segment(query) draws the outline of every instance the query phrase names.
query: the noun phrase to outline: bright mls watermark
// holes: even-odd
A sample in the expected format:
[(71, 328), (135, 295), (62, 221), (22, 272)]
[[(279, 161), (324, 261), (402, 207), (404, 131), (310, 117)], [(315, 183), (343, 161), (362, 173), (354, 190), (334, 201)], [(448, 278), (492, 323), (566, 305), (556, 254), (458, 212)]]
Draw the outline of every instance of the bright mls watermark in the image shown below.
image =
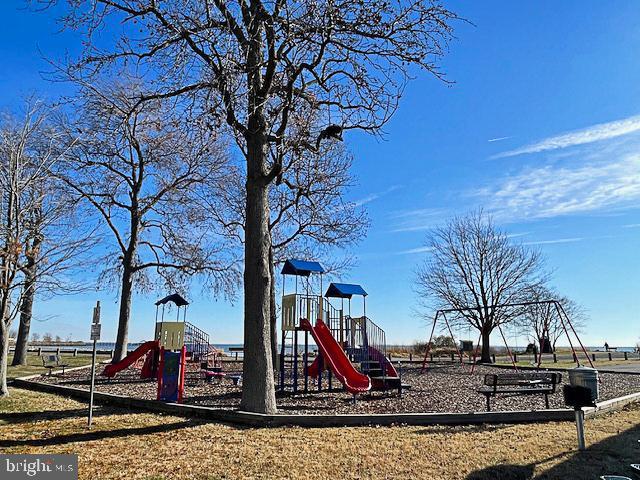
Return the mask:
[(4, 454), (0, 456), (0, 479), (5, 480), (41, 479), (54, 480), (78, 480), (78, 456), (73, 454), (69, 455), (55, 454)]

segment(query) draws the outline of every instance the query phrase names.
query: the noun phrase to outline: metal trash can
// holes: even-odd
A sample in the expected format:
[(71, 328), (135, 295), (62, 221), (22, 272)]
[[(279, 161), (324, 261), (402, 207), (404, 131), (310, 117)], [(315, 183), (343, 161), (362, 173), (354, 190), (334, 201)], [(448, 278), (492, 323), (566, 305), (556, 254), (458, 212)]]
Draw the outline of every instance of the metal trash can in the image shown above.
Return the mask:
[(599, 388), (598, 371), (593, 368), (581, 366), (568, 370), (569, 377), (569, 381), (572, 386), (578, 386), (588, 388), (591, 392), (591, 400), (595, 403), (599, 397)]
[(566, 404), (574, 408), (575, 414), (579, 450), (585, 450), (586, 446), (584, 428), (584, 413), (582, 408), (588, 406), (595, 406), (599, 395), (598, 371), (592, 368), (579, 366), (568, 371), (570, 385), (565, 385), (563, 389)]

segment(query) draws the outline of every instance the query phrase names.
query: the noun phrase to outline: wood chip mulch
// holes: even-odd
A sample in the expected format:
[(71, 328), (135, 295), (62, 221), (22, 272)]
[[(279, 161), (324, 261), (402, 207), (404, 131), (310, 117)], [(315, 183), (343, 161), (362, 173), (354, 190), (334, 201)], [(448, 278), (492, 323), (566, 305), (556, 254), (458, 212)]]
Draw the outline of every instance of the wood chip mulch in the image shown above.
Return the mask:
[[(401, 368), (402, 382), (412, 386), (399, 397), (395, 391), (370, 393), (358, 396), (357, 402), (353, 404), (351, 395), (343, 390), (337, 381), (333, 381), (333, 391), (328, 391), (327, 376), (325, 372), (322, 392), (317, 391), (317, 381), (309, 378), (308, 393), (303, 393), (304, 384), (302, 378), (298, 378), (299, 394), (291, 394), (292, 379), (289, 371), (286, 379), (287, 393), (278, 393), (277, 401), (280, 413), (287, 414), (388, 413), (453, 412), (460, 413), (486, 411), (485, 397), (477, 393), (485, 374), (507, 372), (488, 366), (478, 366), (472, 375), (467, 367), (437, 362), (421, 375), (419, 365), (406, 365)], [(228, 378), (218, 382), (206, 383), (195, 365), (187, 372), (184, 403), (223, 409), (239, 409), (242, 386), (235, 386)], [(140, 371), (130, 368), (118, 373), (113, 379), (96, 376), (96, 391), (147, 399), (156, 399), (156, 381), (140, 379)], [(640, 375), (601, 373), (600, 400), (607, 400), (640, 391)], [(492, 399), (492, 410), (540, 410), (545, 408), (544, 395), (523, 395), (503, 396)], [(89, 370), (68, 371), (64, 376), (41, 377), (43, 382), (89, 389)], [(555, 394), (550, 396), (550, 408), (564, 408), (561, 385)], [(241, 363), (225, 362), (222, 369), (229, 373), (239, 373), (242, 367)], [(568, 374), (563, 371), (563, 383), (568, 381)]]

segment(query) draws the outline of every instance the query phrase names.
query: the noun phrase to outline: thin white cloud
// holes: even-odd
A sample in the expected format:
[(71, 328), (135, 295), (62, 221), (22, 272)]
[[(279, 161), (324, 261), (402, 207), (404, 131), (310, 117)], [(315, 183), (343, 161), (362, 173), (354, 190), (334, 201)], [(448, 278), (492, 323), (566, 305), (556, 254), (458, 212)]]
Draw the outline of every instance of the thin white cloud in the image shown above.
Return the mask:
[(522, 243), (525, 245), (538, 245), (555, 244), (570, 243), (579, 242), (585, 239), (581, 237), (574, 237), (572, 238), (563, 238), (547, 240), (536, 241), (526, 242)]
[(402, 185), (394, 185), (380, 192), (375, 192), (353, 202), (355, 206), (362, 206), (376, 200), (381, 197), (401, 188), (402, 188)]
[(512, 138), (511, 136), (506, 136), (502, 137), (498, 137), (489, 139), (487, 141), (490, 143), (501, 141)]
[(628, 118), (611, 122), (594, 125), (586, 128), (565, 133), (555, 136), (549, 137), (540, 141), (512, 150), (500, 153), (490, 157), (496, 159), (560, 149), (586, 144), (614, 138), (631, 133), (640, 131), (640, 116), (633, 116)]
[(422, 246), (424, 247), (420, 247), (402, 251), (396, 253), (396, 254), (401, 255), (415, 254), (424, 253), (428, 252), (433, 251), (434, 248), (429, 246)]
[(555, 217), (563, 215), (584, 213), (616, 208), (620, 209), (637, 207), (640, 201), (640, 154), (635, 153), (601, 159), (597, 162), (580, 165), (551, 165), (529, 168), (516, 175), (506, 177), (492, 186), (486, 187), (475, 192), (485, 206), (501, 221)]
[(629, 224), (623, 225), (623, 228), (640, 228), (640, 223), (636, 223), (638, 224)]
[(428, 208), (422, 209), (412, 209), (394, 213), (390, 216), (394, 222), (392, 229), (390, 231), (394, 233), (401, 232), (410, 232), (427, 230), (437, 225), (446, 212), (442, 209)]

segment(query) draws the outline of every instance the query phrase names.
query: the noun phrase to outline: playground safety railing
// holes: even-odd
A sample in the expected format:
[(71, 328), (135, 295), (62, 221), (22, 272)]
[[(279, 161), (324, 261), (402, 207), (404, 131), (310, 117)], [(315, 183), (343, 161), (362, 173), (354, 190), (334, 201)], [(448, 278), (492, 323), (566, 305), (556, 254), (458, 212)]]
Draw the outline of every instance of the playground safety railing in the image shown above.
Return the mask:
[(363, 372), (367, 373), (369, 369), (369, 365), (366, 361), (371, 360), (375, 360), (379, 362), (381, 367), (383, 362), (387, 355), (387, 348), (385, 331), (369, 318), (365, 316), (361, 317), (352, 317), (346, 316), (344, 323), (348, 328), (344, 335), (348, 340), (347, 349), (352, 355), (355, 362), (363, 362)]
[(346, 329), (345, 326), (345, 318), (343, 314), (343, 310), (336, 308), (325, 298), (323, 307), (324, 313), (324, 320), (331, 332), (333, 336), (341, 345), (345, 345), (345, 340), (348, 340), (345, 336)]
[[(320, 308), (320, 300), (322, 297), (315, 295), (293, 294), (283, 296), (282, 307), (282, 329), (285, 331), (292, 331), (299, 327), (300, 318), (307, 318), (313, 325), (318, 318), (320, 318), (326, 321), (327, 317), (327, 312)], [(325, 299), (325, 309), (327, 304)]]
[(209, 334), (198, 328), (189, 322), (185, 322), (184, 344), (188, 350), (186, 351), (191, 353), (193, 359), (199, 360), (209, 354), (210, 346)]

